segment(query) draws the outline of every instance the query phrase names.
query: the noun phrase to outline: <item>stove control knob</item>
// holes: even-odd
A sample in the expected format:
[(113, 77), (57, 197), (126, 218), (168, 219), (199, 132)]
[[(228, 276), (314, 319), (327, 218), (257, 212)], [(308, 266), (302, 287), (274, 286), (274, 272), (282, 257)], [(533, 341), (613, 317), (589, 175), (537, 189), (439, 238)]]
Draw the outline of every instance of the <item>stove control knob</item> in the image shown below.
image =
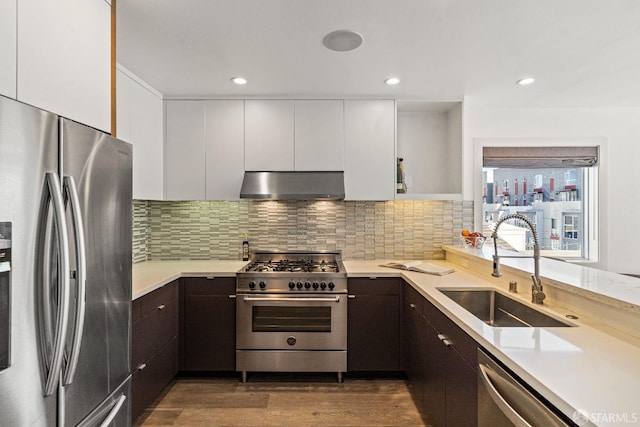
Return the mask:
[(291, 281), (291, 283), (290, 281), (288, 285), (289, 287), (289, 288), (293, 290), (296, 286), (295, 282)]
[(327, 285), (326, 284), (325, 282), (321, 282), (320, 284), (320, 288), (323, 290), (325, 289)]
[(313, 282), (312, 286), (314, 290), (317, 290), (319, 287), (319, 283), (317, 282)]
[(307, 289), (310, 289), (311, 287), (311, 283), (309, 282), (305, 282), (304, 286), (306, 290)]
[(301, 282), (297, 282), (296, 286), (299, 290), (300, 289), (303, 287), (303, 283)]
[(252, 282), (249, 282), (249, 287), (250, 289), (254, 289), (256, 287), (256, 283), (254, 281), (250, 281)]
[(266, 287), (266, 283), (263, 281), (262, 280), (259, 284), (260, 289), (265, 289)]
[(332, 290), (335, 288), (335, 284), (333, 282), (329, 282), (328, 287), (331, 291)]

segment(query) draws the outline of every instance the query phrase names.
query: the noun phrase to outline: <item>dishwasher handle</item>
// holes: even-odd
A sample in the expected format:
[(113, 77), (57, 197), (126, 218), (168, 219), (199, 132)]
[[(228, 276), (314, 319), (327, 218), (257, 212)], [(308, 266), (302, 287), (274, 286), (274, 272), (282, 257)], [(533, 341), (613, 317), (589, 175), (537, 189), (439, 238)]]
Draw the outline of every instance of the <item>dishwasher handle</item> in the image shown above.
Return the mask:
[(483, 386), (493, 401), (504, 415), (517, 427), (532, 427), (505, 399), (496, 388), (490, 378), (488, 371), (494, 372), (486, 365), (480, 364), (478, 365), (479, 371), (479, 377)]

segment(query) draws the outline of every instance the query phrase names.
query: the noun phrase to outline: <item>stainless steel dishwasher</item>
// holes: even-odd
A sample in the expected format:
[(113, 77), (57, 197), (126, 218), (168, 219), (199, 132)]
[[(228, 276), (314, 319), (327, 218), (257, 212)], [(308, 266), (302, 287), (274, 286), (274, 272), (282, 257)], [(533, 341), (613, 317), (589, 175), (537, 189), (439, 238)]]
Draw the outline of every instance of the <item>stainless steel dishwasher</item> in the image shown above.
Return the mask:
[(548, 407), (515, 378), (504, 369), (482, 350), (478, 348), (478, 427), (536, 427), (575, 426), (576, 424), (564, 420)]

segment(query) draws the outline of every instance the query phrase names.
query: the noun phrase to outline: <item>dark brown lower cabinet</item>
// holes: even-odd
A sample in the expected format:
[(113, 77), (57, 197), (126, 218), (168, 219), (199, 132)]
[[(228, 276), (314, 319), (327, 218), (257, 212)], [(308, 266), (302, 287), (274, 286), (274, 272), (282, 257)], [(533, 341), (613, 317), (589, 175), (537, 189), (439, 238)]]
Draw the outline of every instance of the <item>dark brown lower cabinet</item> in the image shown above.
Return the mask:
[(135, 420), (171, 380), (178, 371), (178, 338), (179, 294), (178, 281), (174, 281), (132, 302), (132, 357), (131, 364), (133, 372), (132, 377), (132, 419)]
[(416, 403), (423, 413), (428, 424), (435, 426), (462, 427), (472, 427), (477, 425), (477, 352), (478, 344), (436, 307), (409, 285), (404, 283), (404, 300), (405, 364), (406, 372), (411, 383)]
[(348, 283), (349, 294), (348, 307), (348, 339), (347, 368), (349, 372), (399, 372), (403, 370), (401, 352), (402, 339), (401, 328), (402, 319), (401, 314), (402, 282), (401, 278), (351, 278)]
[(235, 314), (236, 310), (235, 301), (235, 278), (231, 277), (213, 278), (206, 278), (183, 278), (183, 311), (182, 318), (183, 344), (181, 370), (188, 372), (207, 371), (235, 371)]

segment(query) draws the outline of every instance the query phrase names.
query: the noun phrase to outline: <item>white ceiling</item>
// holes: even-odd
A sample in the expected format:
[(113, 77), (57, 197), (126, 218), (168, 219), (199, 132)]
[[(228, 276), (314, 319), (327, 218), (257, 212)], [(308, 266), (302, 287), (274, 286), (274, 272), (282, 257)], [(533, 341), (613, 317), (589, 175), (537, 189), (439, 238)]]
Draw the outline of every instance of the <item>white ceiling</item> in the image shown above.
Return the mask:
[[(472, 104), (503, 106), (640, 106), (640, 1), (636, 0), (117, 0), (117, 61), (167, 97), (379, 97), (405, 99), (457, 99), (464, 96)], [(363, 35), (364, 41), (360, 48), (351, 52), (334, 52), (325, 48), (321, 41), (326, 34), (337, 29), (351, 29)], [(522, 88), (514, 83), (519, 79), (530, 75), (538, 79), (534, 85)], [(244, 86), (232, 85), (230, 78), (237, 75), (246, 77), (250, 83)], [(394, 75), (402, 82), (393, 88), (382, 83), (384, 78)]]

